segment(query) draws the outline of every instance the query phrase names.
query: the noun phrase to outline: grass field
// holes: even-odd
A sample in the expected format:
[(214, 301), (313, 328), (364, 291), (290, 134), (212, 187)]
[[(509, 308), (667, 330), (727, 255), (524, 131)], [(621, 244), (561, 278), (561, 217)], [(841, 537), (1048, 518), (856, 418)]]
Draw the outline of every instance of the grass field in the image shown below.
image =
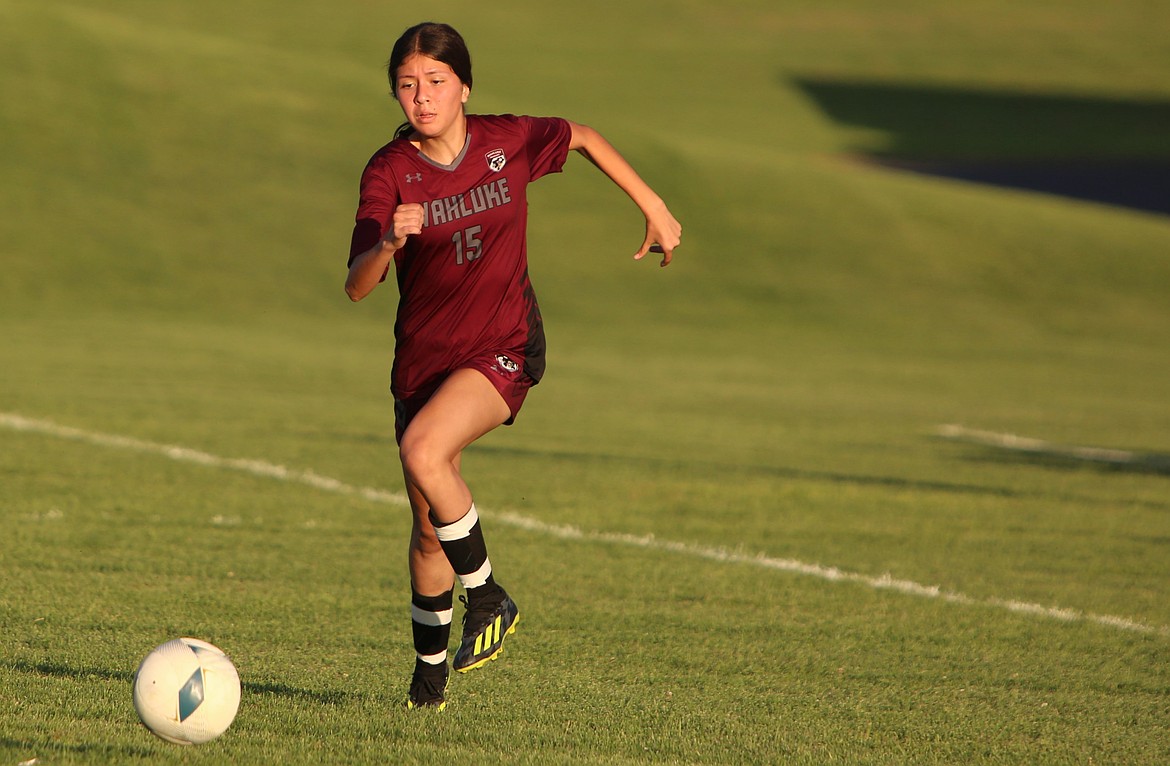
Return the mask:
[[(401, 706), (412, 660), (404, 550), (409, 529), (392, 442), (388, 377), (395, 292), (389, 285), (355, 307), (341, 292), (360, 167), (400, 120), (379, 69), (397, 32), (422, 18), (393, 4), (0, 0), (0, 710), (0, 763), (544, 763), (1155, 764), (1170, 762), (1170, 476), (1156, 470), (1000, 449), (937, 438), (943, 423), (1073, 445), (1167, 454), (1170, 436), (1170, 217), (879, 168), (866, 157), (1162, 161), (1170, 160), (1170, 9), (1151, 2), (861, 2), (595, 3), (566, 8), (526, 0), (425, 11), (462, 29), (475, 55), (474, 111), (564, 115), (601, 129), (668, 200), (686, 232), (670, 269), (629, 260), (642, 236), (638, 211), (581, 158), (531, 189), (530, 261), (550, 336), (549, 371), (516, 424), (476, 443), (465, 458), (499, 577), (519, 601), (524, 620), (499, 663), (452, 681), (446, 712), (420, 715)], [(245, 689), (238, 721), (219, 741), (186, 750), (157, 740), (138, 724), (129, 692), (135, 666), (152, 646), (183, 634), (215, 642), (235, 660)]]

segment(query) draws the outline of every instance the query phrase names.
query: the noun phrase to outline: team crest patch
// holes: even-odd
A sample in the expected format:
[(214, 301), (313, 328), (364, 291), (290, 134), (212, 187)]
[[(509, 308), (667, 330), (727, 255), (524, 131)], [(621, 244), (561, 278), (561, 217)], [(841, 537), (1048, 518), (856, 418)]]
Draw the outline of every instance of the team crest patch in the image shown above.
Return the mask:
[(498, 172), (502, 170), (506, 163), (506, 157), (503, 150), (497, 148), (486, 153), (485, 155), (489, 168), (494, 172)]
[(502, 354), (497, 354), (495, 358), (499, 366), (508, 373), (515, 373), (520, 368), (517, 364), (507, 356)]

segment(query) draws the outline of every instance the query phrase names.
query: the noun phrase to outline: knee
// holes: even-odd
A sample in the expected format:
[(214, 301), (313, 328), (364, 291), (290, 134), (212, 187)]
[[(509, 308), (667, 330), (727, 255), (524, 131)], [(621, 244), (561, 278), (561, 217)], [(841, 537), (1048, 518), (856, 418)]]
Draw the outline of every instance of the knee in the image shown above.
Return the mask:
[(429, 487), (434, 478), (449, 470), (450, 460), (425, 437), (408, 434), (399, 447), (399, 455), (406, 477), (419, 488)]

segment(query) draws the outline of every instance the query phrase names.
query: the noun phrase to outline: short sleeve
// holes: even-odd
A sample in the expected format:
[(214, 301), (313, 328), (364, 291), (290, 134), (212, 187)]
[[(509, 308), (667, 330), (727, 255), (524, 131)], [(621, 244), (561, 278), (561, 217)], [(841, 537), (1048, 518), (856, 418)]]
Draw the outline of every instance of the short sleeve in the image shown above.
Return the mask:
[(359, 201), (353, 229), (347, 268), (358, 255), (373, 248), (383, 236), (387, 230), (398, 202), (398, 191), (389, 172), (389, 165), (376, 155), (367, 166), (362, 175), (359, 193)]
[(530, 173), (530, 180), (535, 180), (547, 174), (561, 171), (568, 155), (571, 133), (570, 123), (565, 119), (553, 117), (522, 117), (521, 120), (525, 129), (525, 142), (529, 157)]

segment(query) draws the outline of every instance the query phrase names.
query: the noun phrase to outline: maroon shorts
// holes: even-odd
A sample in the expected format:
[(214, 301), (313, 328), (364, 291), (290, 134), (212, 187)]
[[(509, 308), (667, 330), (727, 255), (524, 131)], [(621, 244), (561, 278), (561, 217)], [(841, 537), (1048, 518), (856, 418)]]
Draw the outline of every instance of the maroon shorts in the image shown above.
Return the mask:
[[(513, 424), (530, 388), (536, 383), (525, 371), (523, 356), (512, 352), (489, 352), (466, 362), (456, 369), (474, 369), (483, 374), (499, 393), (509, 408), (510, 415), (503, 425)], [(403, 398), (395, 398), (395, 427), (396, 439), (399, 443), (408, 425), (429, 400), (450, 374), (447, 374), (422, 390)]]

